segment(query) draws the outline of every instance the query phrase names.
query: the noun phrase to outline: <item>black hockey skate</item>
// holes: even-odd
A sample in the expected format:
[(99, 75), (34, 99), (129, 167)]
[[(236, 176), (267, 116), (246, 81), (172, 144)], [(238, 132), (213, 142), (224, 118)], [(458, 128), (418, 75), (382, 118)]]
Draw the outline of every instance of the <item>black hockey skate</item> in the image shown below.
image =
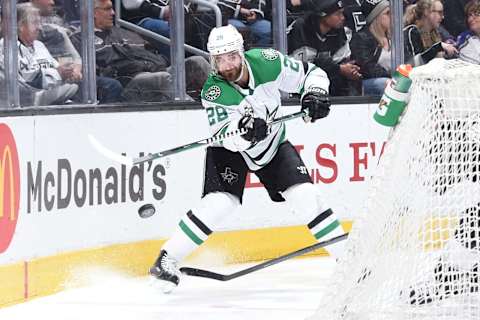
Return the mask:
[(169, 293), (179, 284), (180, 278), (180, 272), (177, 266), (177, 261), (173, 258), (169, 256), (165, 250), (161, 250), (160, 254), (154, 264), (150, 269), (149, 272), (153, 279), (152, 284), (156, 287), (160, 288), (164, 293)]

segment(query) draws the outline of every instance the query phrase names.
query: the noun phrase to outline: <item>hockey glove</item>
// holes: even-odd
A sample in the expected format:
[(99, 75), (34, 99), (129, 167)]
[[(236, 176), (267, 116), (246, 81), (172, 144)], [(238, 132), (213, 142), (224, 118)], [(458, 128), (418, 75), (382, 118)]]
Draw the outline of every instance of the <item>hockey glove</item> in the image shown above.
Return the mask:
[(246, 115), (239, 120), (238, 129), (247, 128), (247, 132), (241, 136), (244, 139), (253, 143), (261, 141), (265, 139), (268, 133), (268, 127), (265, 120), (260, 118), (255, 118), (251, 115)]
[(308, 110), (308, 115), (304, 116), (303, 118), (305, 122), (315, 122), (315, 120), (323, 118), (328, 116), (330, 109), (330, 105), (331, 105), (328, 94), (327, 95), (326, 91), (320, 88), (311, 88), (309, 92), (305, 93), (301, 100), (301, 109), (302, 111), (306, 109)]

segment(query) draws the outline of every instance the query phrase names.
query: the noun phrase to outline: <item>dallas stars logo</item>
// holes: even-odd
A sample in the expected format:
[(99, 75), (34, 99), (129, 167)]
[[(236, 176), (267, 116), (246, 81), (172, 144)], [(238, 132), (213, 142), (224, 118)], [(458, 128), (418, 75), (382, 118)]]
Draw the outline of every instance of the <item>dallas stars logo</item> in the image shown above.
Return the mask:
[(275, 50), (270, 48), (271, 49), (265, 49), (261, 50), (261, 53), (264, 58), (271, 61), (275, 60), (279, 57), (279, 53)]
[(215, 85), (213, 85), (206, 91), (205, 95), (205, 99), (209, 101), (212, 101), (217, 99), (221, 94), (221, 90), (219, 86)]
[(231, 185), (236, 182), (238, 181), (238, 174), (232, 171), (230, 167), (226, 167), (225, 170), (225, 172), (221, 173), (221, 175), (224, 181)]

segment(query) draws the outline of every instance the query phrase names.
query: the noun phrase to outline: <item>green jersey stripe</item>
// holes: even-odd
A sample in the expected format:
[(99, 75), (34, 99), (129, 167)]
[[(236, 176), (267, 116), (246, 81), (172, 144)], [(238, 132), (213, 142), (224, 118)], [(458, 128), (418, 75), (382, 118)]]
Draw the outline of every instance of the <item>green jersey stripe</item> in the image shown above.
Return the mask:
[(204, 242), (198, 237), (195, 234), (184, 222), (182, 219), (179, 223), (179, 225), (182, 230), (195, 244), (200, 245)]
[(314, 237), (318, 240), (328, 234), (335, 229), (340, 226), (340, 224), (338, 220), (336, 219), (326, 227), (321, 230), (314, 235)]
[(326, 218), (321, 222), (316, 225), (315, 227), (311, 228), (310, 229), (312, 234), (315, 234), (321, 230), (322, 230), (327, 226), (333, 222), (334, 222), (336, 218), (335, 215), (332, 214), (332, 215)]

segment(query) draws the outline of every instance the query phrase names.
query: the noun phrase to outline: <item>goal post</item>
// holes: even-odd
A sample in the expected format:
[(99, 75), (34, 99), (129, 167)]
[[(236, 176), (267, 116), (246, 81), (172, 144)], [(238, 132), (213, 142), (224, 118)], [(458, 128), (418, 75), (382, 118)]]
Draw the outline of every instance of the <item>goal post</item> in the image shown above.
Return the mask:
[(410, 100), (403, 116), (390, 138), (374, 175), (370, 181), (370, 192), (361, 215), (356, 217), (347, 245), (347, 251), (332, 277), (331, 283), (327, 285), (317, 312), (309, 319), (367, 319), (371, 320), (380, 319), (480, 319), (479, 267), (480, 263), (480, 67), (457, 60), (435, 59), (427, 65), (414, 68), (410, 75), (413, 81)]

